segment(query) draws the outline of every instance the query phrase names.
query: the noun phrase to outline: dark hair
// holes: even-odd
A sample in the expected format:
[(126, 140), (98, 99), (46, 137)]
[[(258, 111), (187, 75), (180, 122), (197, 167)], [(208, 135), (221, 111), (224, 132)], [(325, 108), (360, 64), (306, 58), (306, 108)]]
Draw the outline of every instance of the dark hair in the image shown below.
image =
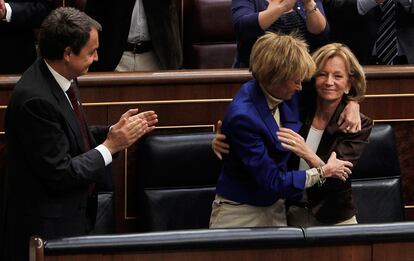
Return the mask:
[(39, 44), (40, 56), (46, 59), (54, 60), (58, 60), (63, 58), (64, 51), (66, 47), (70, 47), (77, 56), (89, 39), (90, 35), (90, 31), (94, 28), (99, 31), (101, 30), (101, 25), (83, 12), (71, 7), (61, 7), (52, 11), (48, 17), (44, 20), (40, 29)]

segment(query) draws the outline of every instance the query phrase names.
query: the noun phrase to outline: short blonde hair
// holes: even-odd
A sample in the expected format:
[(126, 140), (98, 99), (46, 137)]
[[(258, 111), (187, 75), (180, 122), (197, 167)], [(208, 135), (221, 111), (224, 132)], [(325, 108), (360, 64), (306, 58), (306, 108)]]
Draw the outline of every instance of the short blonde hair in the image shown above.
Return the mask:
[(365, 74), (362, 67), (355, 56), (352, 52), (346, 45), (339, 43), (332, 43), (324, 46), (315, 51), (312, 56), (315, 62), (317, 67), (315, 75), (318, 75), (325, 65), (328, 60), (332, 58), (337, 56), (343, 59), (345, 63), (351, 87), (350, 91), (346, 96), (348, 100), (361, 101), (364, 97), (366, 90), (366, 83)]
[(260, 84), (267, 89), (271, 86), (280, 84), (285, 81), (299, 78), (302, 80), (311, 78), (314, 73), (316, 67), (314, 62), (308, 51), (308, 46), (305, 41), (293, 34), (289, 35), (280, 35), (272, 32), (268, 32), (257, 40), (252, 49), (250, 60), (250, 67), (249, 69)]

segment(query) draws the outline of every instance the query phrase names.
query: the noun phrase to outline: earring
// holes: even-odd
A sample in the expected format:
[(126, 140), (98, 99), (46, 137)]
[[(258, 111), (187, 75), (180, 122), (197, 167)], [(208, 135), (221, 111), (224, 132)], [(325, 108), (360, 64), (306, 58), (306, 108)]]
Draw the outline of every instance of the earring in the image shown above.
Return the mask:
[(349, 89), (347, 90), (345, 90), (344, 92), (347, 96), (349, 93)]

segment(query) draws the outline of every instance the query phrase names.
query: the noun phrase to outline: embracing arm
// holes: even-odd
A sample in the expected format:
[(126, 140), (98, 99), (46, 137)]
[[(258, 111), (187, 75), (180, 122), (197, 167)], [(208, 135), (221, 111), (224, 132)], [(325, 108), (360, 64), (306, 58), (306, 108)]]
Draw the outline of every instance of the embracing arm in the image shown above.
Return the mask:
[(359, 132), (361, 129), (361, 125), (360, 108), (359, 103), (356, 101), (349, 101), (340, 115), (340, 116), (337, 123), (341, 131), (345, 132), (346, 133), (352, 133)]
[(369, 136), (371, 132), (373, 124), (372, 120), (363, 115), (361, 115), (362, 128), (360, 132), (354, 133), (343, 134), (341, 138), (337, 142), (334, 148), (338, 155), (338, 158), (352, 162), (355, 165), (359, 159), (366, 145), (369, 141)]
[(229, 144), (225, 142), (226, 137), (225, 135), (221, 133), (221, 129), (222, 123), (220, 120), (217, 122), (217, 126), (215, 136), (213, 140), (212, 141), (212, 148), (215, 155), (221, 160), (223, 155), (221, 154), (228, 154), (229, 152), (229, 148), (230, 148)]

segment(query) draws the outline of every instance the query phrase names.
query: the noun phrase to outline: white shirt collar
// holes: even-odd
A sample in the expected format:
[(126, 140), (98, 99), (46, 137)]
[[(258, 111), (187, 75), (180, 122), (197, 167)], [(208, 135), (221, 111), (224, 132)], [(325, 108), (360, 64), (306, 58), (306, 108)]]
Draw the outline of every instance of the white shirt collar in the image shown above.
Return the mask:
[(67, 93), (66, 92), (70, 87), (71, 84), (73, 80), (71, 81), (70, 81), (63, 76), (57, 72), (44, 60), (48, 68), (59, 85), (63, 91), (63, 92)]

